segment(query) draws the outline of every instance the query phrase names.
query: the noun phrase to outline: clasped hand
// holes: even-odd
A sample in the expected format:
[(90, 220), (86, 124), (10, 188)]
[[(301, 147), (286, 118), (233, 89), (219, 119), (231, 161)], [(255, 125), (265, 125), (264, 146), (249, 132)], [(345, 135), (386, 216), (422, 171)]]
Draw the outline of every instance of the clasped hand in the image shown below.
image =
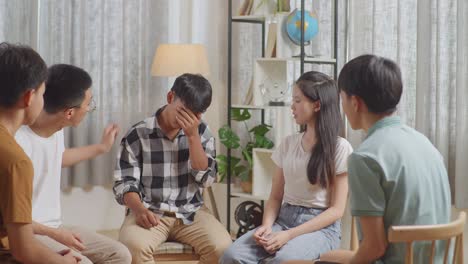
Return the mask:
[(265, 226), (260, 226), (257, 230), (253, 235), (254, 239), (258, 245), (262, 246), (268, 253), (273, 254), (281, 248), (285, 244), (291, 239), (290, 234), (286, 231), (272, 232), (271, 227)]

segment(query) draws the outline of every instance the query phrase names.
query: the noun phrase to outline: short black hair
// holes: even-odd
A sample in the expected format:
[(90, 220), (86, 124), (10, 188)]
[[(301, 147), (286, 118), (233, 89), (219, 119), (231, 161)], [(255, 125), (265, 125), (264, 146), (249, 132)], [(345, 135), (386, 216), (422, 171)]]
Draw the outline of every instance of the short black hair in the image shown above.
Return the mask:
[(171, 89), (174, 93), (176, 97), (180, 99), (186, 107), (190, 110), (195, 113), (203, 113), (210, 106), (212, 98), (212, 89), (211, 85), (208, 80), (201, 75), (197, 74), (193, 74), (185, 73), (177, 78), (174, 83), (173, 87)]
[(84, 70), (76, 66), (65, 64), (55, 64), (49, 68), (49, 73), (46, 85), (46, 91), (44, 95), (44, 107), (45, 111), (51, 114), (70, 108), (79, 107), (82, 103), (85, 97), (85, 93), (92, 85), (92, 80), (89, 74)]
[(338, 83), (339, 89), (345, 92), (349, 95), (355, 95), (360, 97), (366, 104), (370, 112), (378, 114), (389, 114), (394, 112), (400, 100), (403, 88), (401, 73), (400, 69), (396, 63), (389, 59), (373, 55), (362, 55), (357, 57), (345, 64), (339, 75)]
[(2, 107), (9, 108), (16, 104), (23, 93), (29, 90), (36, 89), (47, 79), (47, 65), (37, 52), (28, 46), (11, 44), (6, 42), (4, 42), (0, 44), (0, 106)]

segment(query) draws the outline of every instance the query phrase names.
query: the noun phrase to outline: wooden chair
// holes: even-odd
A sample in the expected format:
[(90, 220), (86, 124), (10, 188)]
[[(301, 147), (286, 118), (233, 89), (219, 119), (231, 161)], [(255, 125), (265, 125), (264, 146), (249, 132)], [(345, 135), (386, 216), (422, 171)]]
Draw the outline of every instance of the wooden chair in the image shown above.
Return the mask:
[(359, 246), (359, 241), (358, 237), (357, 228), (356, 217), (354, 217), (352, 216), (351, 226), (350, 243), (350, 250), (355, 251), (357, 251)]
[(390, 243), (406, 243), (406, 259), (405, 263), (409, 264), (413, 264), (413, 241), (432, 241), (431, 250), (431, 256), (430, 263), (434, 263), (435, 247), (435, 240), (445, 240), (447, 241), (445, 250), (444, 263), (447, 263), (451, 241), (453, 237), (455, 240), (453, 259), (453, 263), (463, 263), (463, 233), (466, 220), (466, 212), (460, 212), (458, 218), (449, 224), (434, 225), (404, 226), (391, 226), (388, 233), (388, 239)]
[[(201, 257), (195, 253), (194, 249), (189, 245), (171, 241), (167, 241), (161, 245), (157, 250), (154, 255), (154, 260), (157, 262), (183, 261), (198, 261)], [(204, 190), (203, 195), (205, 204), (218, 221), (220, 220), (219, 215), (214, 196), (212, 188), (210, 186)]]

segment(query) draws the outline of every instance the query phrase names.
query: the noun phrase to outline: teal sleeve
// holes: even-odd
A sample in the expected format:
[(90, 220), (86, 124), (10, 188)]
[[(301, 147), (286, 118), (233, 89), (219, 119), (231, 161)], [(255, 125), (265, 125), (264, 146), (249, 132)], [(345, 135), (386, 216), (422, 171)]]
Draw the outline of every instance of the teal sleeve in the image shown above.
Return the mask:
[(384, 192), (380, 183), (382, 178), (384, 175), (380, 165), (373, 159), (356, 153), (354, 153), (349, 156), (348, 163), (348, 177), (350, 192), (350, 200), (351, 214), (354, 216), (383, 216), (386, 205), (386, 201)]

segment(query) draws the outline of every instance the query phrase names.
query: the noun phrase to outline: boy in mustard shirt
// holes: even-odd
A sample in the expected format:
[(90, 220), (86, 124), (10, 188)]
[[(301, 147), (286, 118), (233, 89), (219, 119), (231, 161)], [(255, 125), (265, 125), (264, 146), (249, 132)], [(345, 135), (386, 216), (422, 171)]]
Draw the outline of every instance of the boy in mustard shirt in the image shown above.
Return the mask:
[(41, 56), (29, 47), (0, 42), (0, 174), (0, 263), (7, 263), (17, 261), (24, 263), (78, 263), (79, 259), (72, 256), (70, 250), (57, 253), (50, 250), (35, 239), (33, 235), (32, 222), (32, 195), (33, 167), (31, 161), (14, 139), (14, 135), (21, 125), (28, 125), (33, 123), (43, 108), (43, 95), (45, 91), (44, 83), (47, 77), (47, 67)]

